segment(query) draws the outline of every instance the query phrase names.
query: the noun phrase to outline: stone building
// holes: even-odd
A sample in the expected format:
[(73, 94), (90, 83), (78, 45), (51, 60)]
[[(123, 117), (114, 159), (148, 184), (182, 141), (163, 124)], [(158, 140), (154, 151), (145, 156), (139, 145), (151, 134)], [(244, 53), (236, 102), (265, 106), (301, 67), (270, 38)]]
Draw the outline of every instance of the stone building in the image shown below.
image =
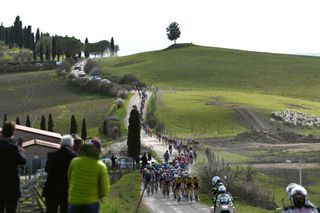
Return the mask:
[[(24, 148), (26, 157), (27, 159), (27, 163), (26, 167), (27, 167), (29, 171), (35, 171), (38, 167), (43, 168), (45, 165), (48, 152), (54, 151), (60, 148), (60, 144), (61, 134), (33, 128), (20, 125), (16, 125), (16, 129), (14, 135), (14, 139), (17, 143), (19, 141), (20, 145)], [(0, 128), (0, 132), (2, 132), (2, 128)]]

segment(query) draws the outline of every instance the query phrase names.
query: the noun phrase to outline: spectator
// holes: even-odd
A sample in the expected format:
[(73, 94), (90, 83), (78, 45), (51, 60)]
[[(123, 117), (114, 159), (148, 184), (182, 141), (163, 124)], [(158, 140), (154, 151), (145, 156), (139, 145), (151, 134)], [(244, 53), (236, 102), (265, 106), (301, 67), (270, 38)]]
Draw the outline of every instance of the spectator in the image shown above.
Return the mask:
[(62, 147), (58, 150), (47, 154), (47, 161), (45, 169), (48, 175), (43, 191), (43, 195), (46, 199), (47, 213), (57, 213), (60, 206), (60, 213), (66, 213), (68, 204), (68, 177), (67, 179), (68, 168), (71, 161), (76, 155), (72, 151), (74, 140), (71, 135), (63, 135), (60, 142)]
[(142, 164), (142, 168), (141, 169), (145, 168), (147, 164), (148, 158), (147, 160), (146, 154), (145, 152), (141, 158)]
[(169, 154), (167, 149), (164, 155), (165, 164), (166, 163), (168, 163), (169, 159)]
[(106, 165), (101, 161), (99, 160), (100, 154), (101, 144), (98, 139), (90, 139), (89, 144), (85, 144), (80, 148), (79, 153), (79, 157), (74, 158), (71, 162), (68, 172), (69, 188), (68, 200), (70, 205), (70, 212), (73, 213), (83, 212), (98, 213), (99, 211), (99, 200), (105, 197), (110, 188), (109, 176)]
[(153, 153), (149, 152), (148, 157), (148, 161), (151, 161), (152, 159), (152, 154)]
[(115, 155), (113, 153), (111, 159), (110, 157), (112, 164), (112, 168), (116, 168), (116, 161), (117, 157), (113, 156)]
[(12, 213), (16, 212), (18, 198), (21, 196), (20, 187), (20, 181), (18, 169), (18, 165), (25, 165), (26, 161), (22, 148), (14, 145), (12, 138), (15, 128), (15, 122), (5, 122), (2, 128), (2, 135), (0, 138), (0, 169), (1, 173), (0, 178), (0, 212)]
[(72, 134), (72, 136), (74, 140), (73, 150), (76, 155), (78, 155), (79, 151), (80, 148), (83, 143), (83, 141), (81, 137), (80, 137), (76, 134)]

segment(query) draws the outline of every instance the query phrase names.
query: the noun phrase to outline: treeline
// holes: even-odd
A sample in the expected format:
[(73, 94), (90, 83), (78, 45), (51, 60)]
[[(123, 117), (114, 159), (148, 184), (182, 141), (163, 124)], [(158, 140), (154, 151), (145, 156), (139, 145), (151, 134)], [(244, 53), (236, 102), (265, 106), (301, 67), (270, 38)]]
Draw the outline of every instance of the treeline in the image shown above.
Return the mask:
[(13, 25), (9, 27), (4, 27), (1, 23), (0, 30), (0, 39), (10, 48), (16, 47), (28, 49), (33, 52), (33, 57), (34, 61), (55, 60), (60, 60), (60, 57), (64, 55), (67, 58), (74, 58), (81, 57), (82, 51), (87, 59), (91, 54), (96, 56), (99, 55), (102, 57), (105, 53), (106, 54), (111, 57), (117, 55), (119, 50), (119, 46), (115, 44), (113, 36), (110, 41), (104, 40), (94, 43), (89, 43), (87, 37), (84, 44), (81, 40), (74, 37), (64, 36), (65, 37), (56, 35), (52, 36), (48, 33), (44, 33), (40, 32), (39, 27), (36, 31), (36, 35), (32, 31), (32, 26), (30, 25), (23, 27), (22, 22), (18, 15), (15, 20)]

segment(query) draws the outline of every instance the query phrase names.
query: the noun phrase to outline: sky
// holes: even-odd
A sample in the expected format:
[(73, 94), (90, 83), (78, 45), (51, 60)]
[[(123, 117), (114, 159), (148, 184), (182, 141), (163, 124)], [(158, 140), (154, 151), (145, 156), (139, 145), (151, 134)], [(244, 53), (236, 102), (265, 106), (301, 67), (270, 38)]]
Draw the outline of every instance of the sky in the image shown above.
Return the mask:
[(320, 0), (156, 0), (92, 0), (88, 1), (78, 0), (2, 0), (0, 11), (0, 21), (6, 27), (12, 25), (18, 14), (24, 25), (32, 25), (34, 33), (38, 27), (42, 32), (48, 32), (52, 34), (74, 36), (78, 38), (83, 42), (87, 36), (90, 42), (96, 42), (102, 40), (110, 40), (114, 36), (115, 43), (120, 46), (119, 56), (142, 52), (163, 49), (174, 43), (166, 38), (166, 28), (174, 21), (180, 25), (181, 34), (178, 43), (191, 43), (199, 45), (217, 47), (264, 52), (310, 55), (320, 55)]

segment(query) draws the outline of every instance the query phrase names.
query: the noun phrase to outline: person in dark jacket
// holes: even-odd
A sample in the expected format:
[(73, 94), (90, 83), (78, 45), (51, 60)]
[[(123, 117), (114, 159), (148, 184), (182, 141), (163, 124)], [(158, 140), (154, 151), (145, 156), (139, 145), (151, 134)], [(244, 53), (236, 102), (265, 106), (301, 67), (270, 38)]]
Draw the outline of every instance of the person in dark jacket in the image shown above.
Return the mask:
[(12, 139), (14, 133), (15, 127), (15, 122), (5, 122), (2, 128), (2, 135), (0, 138), (0, 199), (0, 212), (12, 213), (16, 212), (18, 198), (21, 196), (20, 187), (20, 181), (18, 169), (18, 165), (25, 165), (26, 161), (22, 148), (15, 145)]
[(47, 160), (45, 169), (47, 173), (47, 179), (44, 187), (43, 194), (46, 200), (47, 213), (57, 213), (60, 206), (60, 213), (66, 213), (68, 205), (68, 177), (67, 179), (68, 168), (71, 161), (76, 155), (73, 153), (72, 149), (74, 142), (74, 138), (70, 135), (64, 135), (61, 139), (61, 148), (58, 150), (47, 154)]

